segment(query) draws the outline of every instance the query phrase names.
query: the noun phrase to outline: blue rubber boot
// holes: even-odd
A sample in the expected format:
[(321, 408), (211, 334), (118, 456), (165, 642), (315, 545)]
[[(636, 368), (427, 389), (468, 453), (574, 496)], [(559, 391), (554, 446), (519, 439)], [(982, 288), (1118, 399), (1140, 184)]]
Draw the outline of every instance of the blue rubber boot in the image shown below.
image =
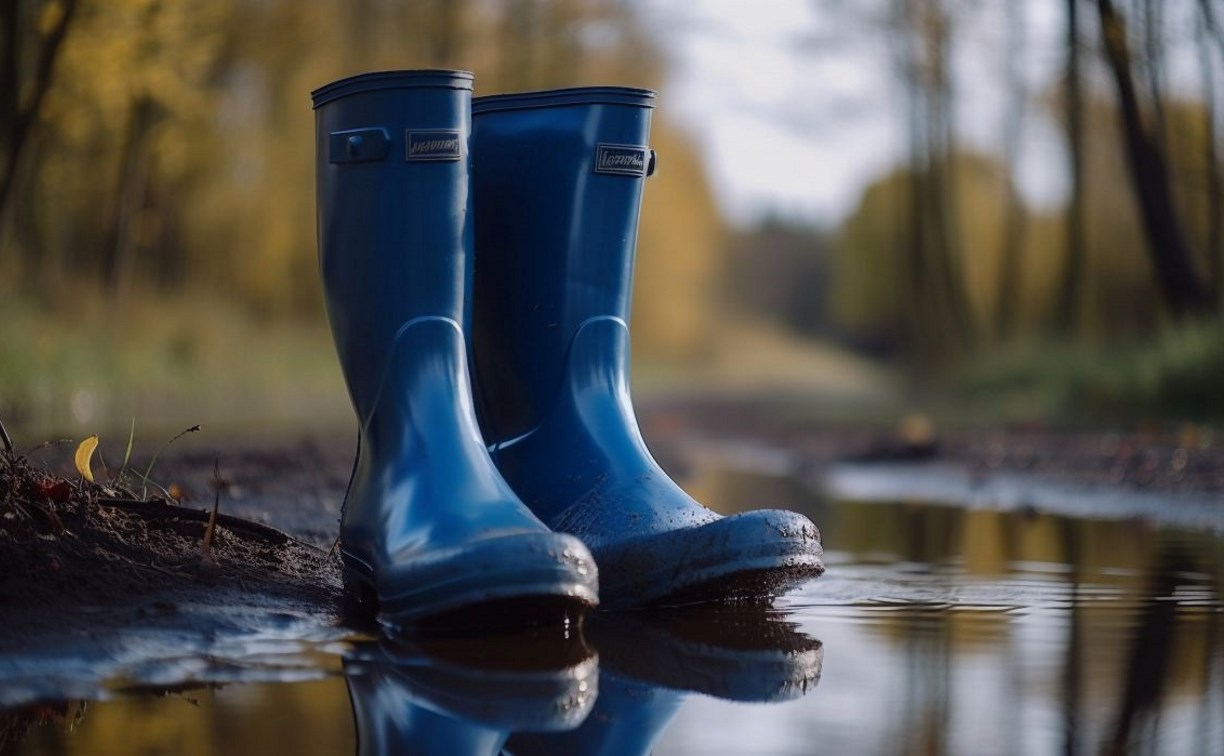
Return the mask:
[(477, 210), (473, 351), (480, 426), (500, 471), (523, 501), (552, 529), (580, 537), (592, 551), (601, 571), (601, 601), (604, 608), (770, 597), (824, 571), (819, 533), (809, 518), (787, 511), (754, 511), (723, 518), (691, 499), (655, 464), (641, 436), (628, 392), (629, 313), (639, 208), (646, 176), (653, 171), (654, 153), (647, 147), (653, 92), (630, 88), (594, 87), (476, 98), (473, 103), (473, 196)]
[(554, 733), (577, 728), (588, 715), (598, 694), (598, 660), (576, 633), (563, 637), (548, 638), (526, 635), (462, 638), (403, 644), (387, 642), (359, 644), (343, 664), (355, 721), (360, 756), (390, 756), (394, 754), (436, 754), (448, 756), (494, 756), (499, 753), (511, 732)]
[[(347, 575), (376, 594), (383, 622), (398, 628), (441, 619), (468, 622), (491, 618), (555, 619), (597, 603), (597, 570), (586, 547), (573, 536), (553, 533), (523, 505), (494, 467), (477, 428), (471, 397), (464, 332), (470, 311), (471, 227), (468, 144), (472, 74), (453, 71), (403, 71), (365, 74), (337, 81), (313, 92), (317, 131), (317, 197), (320, 264), (330, 326), (359, 426), (359, 451), (342, 514), (340, 544)], [(516, 603), (516, 612), (503, 612), (506, 601)]]

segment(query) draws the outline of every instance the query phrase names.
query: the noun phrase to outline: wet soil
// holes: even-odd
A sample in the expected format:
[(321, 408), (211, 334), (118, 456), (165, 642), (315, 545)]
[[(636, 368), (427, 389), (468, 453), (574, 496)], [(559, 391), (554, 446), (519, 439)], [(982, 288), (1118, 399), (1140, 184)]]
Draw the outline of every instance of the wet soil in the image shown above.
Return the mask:
[[(229, 514), (219, 513), (209, 538), (211, 512), (203, 508), (177, 505), (158, 498), (137, 500), (102, 485), (65, 477), (16, 455), (0, 456), (0, 610), (6, 618), (0, 636), (0, 662), (7, 686), (20, 678), (33, 685), (39, 668), (29, 660), (50, 654), (93, 656), (100, 664), (123, 656), (121, 636), (126, 629), (139, 628), (144, 633), (165, 630), (161, 640), (188, 653), (193, 644), (180, 642), (182, 633), (208, 639), (227, 632), (256, 633), (269, 629), (269, 618), (335, 615), (341, 596), (338, 559), (326, 551), (269, 526)], [(225, 611), (199, 611), (211, 605)]]

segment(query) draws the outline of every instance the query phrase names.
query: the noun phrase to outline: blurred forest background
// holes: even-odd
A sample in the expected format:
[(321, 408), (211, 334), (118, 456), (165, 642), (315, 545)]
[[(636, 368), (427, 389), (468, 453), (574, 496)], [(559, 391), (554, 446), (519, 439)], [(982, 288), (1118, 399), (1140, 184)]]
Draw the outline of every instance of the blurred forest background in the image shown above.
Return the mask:
[[(1224, 283), (1224, 189), (1221, 96), (1224, 91), (1224, 3), (1219, 0), (1057, 0), (1061, 75), (1049, 90), (1031, 90), (1021, 63), (1032, 51), (1028, 17), (1011, 0), (810, 0), (855, 42), (877, 44), (895, 94), (893, 115), (906, 143), (903, 160), (870, 181), (852, 213), (823, 226), (787, 215), (736, 226), (720, 216), (697, 143), (668, 113), (669, 29), (650, 22), (651, 0), (6, 0), (0, 4), (0, 417), (19, 427), (60, 428), (172, 423), (347, 422), (348, 410), (324, 320), (316, 263), (312, 89), (343, 75), (383, 68), (456, 67), (477, 71), (477, 94), (607, 82), (662, 89), (652, 140), (662, 167), (647, 188), (636, 283), (634, 345), (638, 386), (661, 392), (699, 389), (793, 398), (882, 418), (917, 403), (958, 421), (1127, 422), (1150, 418), (1206, 420), (1224, 415), (1224, 335), (1219, 312)], [(1010, 111), (998, 154), (961, 146), (952, 56), (983, 17), (996, 24), (1001, 45), (980, 66), (996, 79)], [(1067, 199), (1057, 207), (1031, 205), (1017, 187), (1025, 128), (1036, 119), (1053, 125), (1064, 143), (1055, 170), (1067, 176)]]

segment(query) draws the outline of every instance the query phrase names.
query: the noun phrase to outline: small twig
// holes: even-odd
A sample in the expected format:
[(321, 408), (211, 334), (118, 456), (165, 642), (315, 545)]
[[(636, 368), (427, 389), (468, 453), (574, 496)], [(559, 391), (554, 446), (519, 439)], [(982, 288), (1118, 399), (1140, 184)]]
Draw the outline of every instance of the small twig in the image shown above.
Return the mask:
[(216, 580), (220, 573), (220, 568), (212, 553), (212, 543), (216, 530), (221, 492), (229, 484), (221, 476), (219, 468), (219, 460), (215, 458), (213, 476), (215, 493), (213, 509), (209, 518), (201, 548), (201, 555), (197, 577), (210, 583)]
[(204, 539), (202, 545), (202, 558), (207, 561), (213, 561), (211, 554), (211, 545), (216, 526), (219, 508), (219, 501), (224, 482), (219, 471), (219, 460), (214, 458), (214, 485), (215, 491), (214, 504), (205, 533)]
[(14, 448), (12, 440), (2, 422), (0, 420), (0, 439), (3, 443), (7, 454), (13, 454)]

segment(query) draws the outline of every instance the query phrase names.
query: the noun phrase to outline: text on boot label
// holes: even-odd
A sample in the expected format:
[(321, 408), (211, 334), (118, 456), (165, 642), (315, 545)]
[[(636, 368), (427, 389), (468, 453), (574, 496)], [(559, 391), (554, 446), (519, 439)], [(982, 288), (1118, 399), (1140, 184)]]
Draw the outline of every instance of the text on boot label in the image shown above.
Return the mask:
[(462, 156), (462, 143), (458, 131), (442, 130), (406, 130), (406, 161), (452, 161), (459, 160)]
[(611, 144), (598, 144), (595, 165), (594, 169), (596, 173), (640, 177), (645, 177), (647, 169), (647, 148), (639, 146)]

